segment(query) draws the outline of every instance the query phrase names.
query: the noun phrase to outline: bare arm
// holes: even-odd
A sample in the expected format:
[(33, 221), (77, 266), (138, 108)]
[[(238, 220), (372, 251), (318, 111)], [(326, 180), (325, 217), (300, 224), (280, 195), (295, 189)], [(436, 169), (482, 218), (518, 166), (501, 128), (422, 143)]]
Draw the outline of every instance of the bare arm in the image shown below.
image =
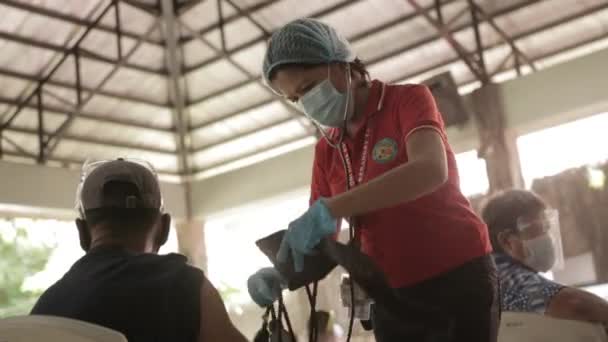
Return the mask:
[(342, 194), (327, 200), (327, 204), (333, 217), (348, 217), (360, 215), (375, 210), (389, 207), (416, 199), (432, 192), (445, 183), (448, 177), (446, 153), (442, 138), (438, 132), (431, 128), (422, 128), (412, 133), (406, 143), (408, 162), (394, 169), (371, 181)]
[(608, 302), (597, 296), (589, 292), (575, 288), (567, 287), (558, 292), (550, 301), (546, 312), (547, 315), (558, 318), (574, 320), (586, 321), (602, 323), (608, 326)]
[(200, 325), (199, 342), (213, 342), (217, 341), (228, 342), (246, 342), (247, 340), (231, 322), (222, 300), (219, 294), (212, 284), (205, 278), (201, 287), (200, 306), (201, 310)]

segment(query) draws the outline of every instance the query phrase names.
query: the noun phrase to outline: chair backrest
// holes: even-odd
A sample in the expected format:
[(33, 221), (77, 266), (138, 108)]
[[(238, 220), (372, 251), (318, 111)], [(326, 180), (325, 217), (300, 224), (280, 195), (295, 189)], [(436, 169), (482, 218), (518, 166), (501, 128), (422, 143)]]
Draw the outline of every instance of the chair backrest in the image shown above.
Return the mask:
[(499, 333), (498, 342), (604, 342), (608, 342), (608, 337), (604, 328), (602, 325), (578, 321), (557, 319), (542, 315), (533, 313), (503, 312), (501, 322)]
[(126, 336), (116, 331), (97, 325), (81, 321), (59, 317), (51, 316), (29, 315), (31, 316), (21, 316), (8, 318), (0, 320), (0, 342), (37, 342), (42, 341), (57, 342), (127, 342)]

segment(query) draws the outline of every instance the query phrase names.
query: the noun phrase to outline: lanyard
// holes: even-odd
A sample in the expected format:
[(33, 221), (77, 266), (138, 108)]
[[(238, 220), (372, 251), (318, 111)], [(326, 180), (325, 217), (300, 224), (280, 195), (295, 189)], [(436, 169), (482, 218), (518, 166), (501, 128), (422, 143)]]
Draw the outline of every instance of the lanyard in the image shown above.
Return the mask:
[(353, 169), (352, 160), (348, 151), (346, 143), (342, 142), (340, 146), (342, 151), (345, 163), (347, 176), (348, 186), (348, 190), (353, 188), (357, 185), (361, 184), (363, 180), (365, 174), (368, 156), (369, 146), (371, 133), (371, 129), (368, 124), (365, 132), (361, 163), (358, 174), (355, 180)]
[[(346, 191), (347, 191), (362, 183), (365, 173), (367, 162), (371, 131), (369, 123), (366, 128), (362, 153), (361, 164), (359, 170), (357, 179), (355, 179), (353, 169), (352, 160), (345, 142), (340, 142), (340, 150), (344, 163), (347, 179), (347, 186)], [(352, 217), (349, 219), (350, 225), (349, 233), (350, 237), (350, 242), (354, 243), (355, 246), (359, 246), (360, 240), (360, 232), (357, 228), (356, 217)]]
[[(369, 123), (367, 123), (365, 131), (361, 163), (356, 179), (355, 180), (352, 162), (346, 143), (343, 140), (340, 144), (340, 147), (345, 165), (348, 186), (347, 191), (362, 183), (364, 178), (366, 169), (369, 152), (369, 147), (371, 136), (371, 128)], [(382, 109), (385, 93), (385, 84), (382, 84), (381, 93), (376, 110), (376, 113)]]
[[(345, 142), (340, 139), (339, 146), (333, 145), (332, 146), (337, 148), (343, 162), (347, 179), (347, 187), (345, 190), (347, 191), (362, 183), (364, 178), (368, 159), (371, 136), (372, 130), (371, 125), (368, 121), (366, 124), (362, 154), (361, 163), (359, 170), (357, 179), (355, 179), (352, 161), (348, 148)], [(354, 228), (356, 226), (355, 217), (351, 217), (349, 220), (350, 224), (350, 241), (354, 243), (355, 246), (359, 246), (360, 234), (359, 230)], [(381, 94), (377, 105), (376, 112), (381, 111), (384, 100), (386, 85), (382, 83)]]

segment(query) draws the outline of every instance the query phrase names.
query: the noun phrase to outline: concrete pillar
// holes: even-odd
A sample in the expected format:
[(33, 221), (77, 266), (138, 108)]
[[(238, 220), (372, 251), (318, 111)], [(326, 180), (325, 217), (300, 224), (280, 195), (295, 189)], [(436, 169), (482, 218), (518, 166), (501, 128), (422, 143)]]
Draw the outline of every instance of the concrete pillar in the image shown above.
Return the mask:
[(186, 256), (192, 265), (202, 269), (203, 271), (207, 272), (207, 259), (204, 228), (204, 222), (196, 220), (178, 222), (176, 225), (178, 244), (178, 249), (180, 253)]
[(516, 135), (508, 129), (503, 105), (499, 91), (500, 88), (495, 84), (487, 84), (473, 92), (472, 97), (472, 101), (480, 137), (480, 147), (478, 151), (481, 158), (485, 159), (490, 188), (489, 192), (492, 193), (511, 188), (522, 188), (524, 185), (516, 142)]

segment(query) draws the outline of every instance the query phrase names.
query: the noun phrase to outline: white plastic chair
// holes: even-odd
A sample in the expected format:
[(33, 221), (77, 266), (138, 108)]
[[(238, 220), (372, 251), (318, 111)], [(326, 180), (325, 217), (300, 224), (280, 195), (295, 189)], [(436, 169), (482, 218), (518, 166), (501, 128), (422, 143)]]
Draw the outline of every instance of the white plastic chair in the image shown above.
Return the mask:
[(0, 342), (38, 342), (42, 341), (55, 342), (127, 342), (126, 336), (116, 331), (100, 326), (82, 321), (52, 316), (29, 315), (13, 317), (0, 320)]
[(608, 337), (604, 328), (602, 325), (578, 321), (558, 319), (538, 314), (530, 313), (508, 312), (503, 312), (499, 331), (498, 342), (608, 342)]

